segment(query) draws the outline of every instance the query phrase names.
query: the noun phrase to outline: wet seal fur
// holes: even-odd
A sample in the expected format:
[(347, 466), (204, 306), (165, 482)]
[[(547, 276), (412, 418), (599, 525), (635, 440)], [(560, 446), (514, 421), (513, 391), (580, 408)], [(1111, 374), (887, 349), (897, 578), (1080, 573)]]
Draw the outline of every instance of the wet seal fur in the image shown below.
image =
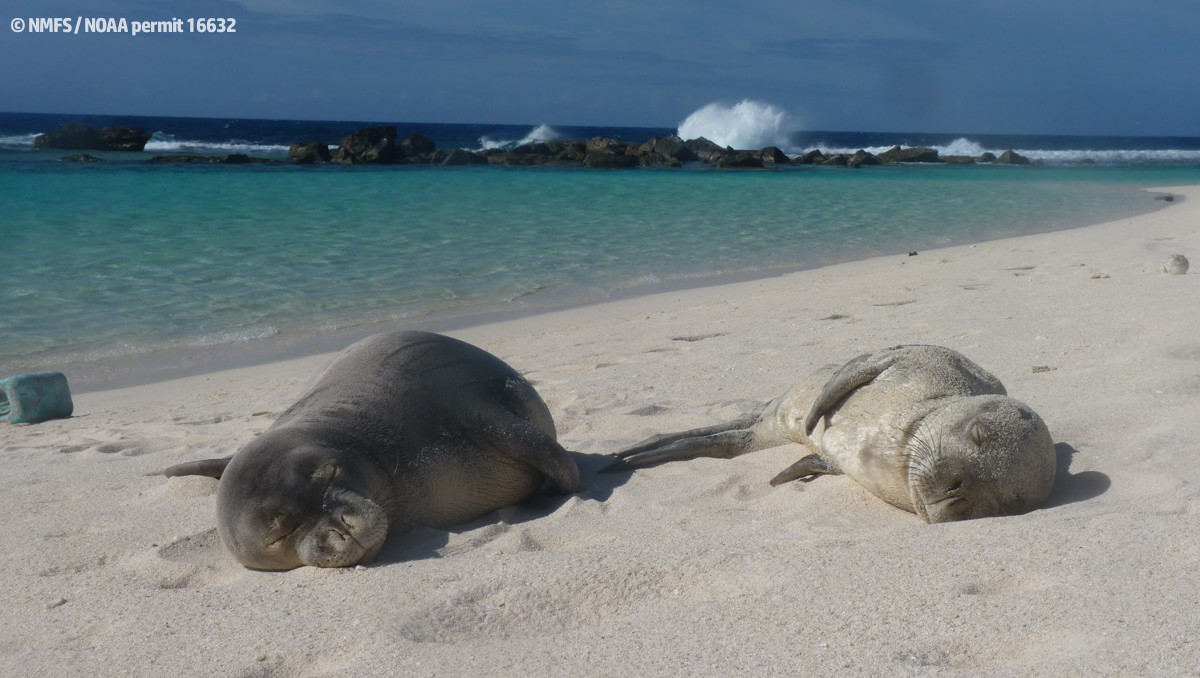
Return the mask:
[(498, 358), (470, 344), (438, 334), (408, 331), (376, 334), (349, 346), (317, 376), (305, 394), (264, 433), (230, 457), (182, 464), (165, 470), (164, 475), (208, 475), (220, 479), (216, 498), (218, 531), (224, 544), (245, 567), (282, 571), (301, 566), (340, 567), (369, 562), (378, 554), (388, 535), (421, 526), (449, 527), (525, 499), (545, 485), (553, 492), (570, 493), (580, 489), (579, 469), (558, 442), (550, 411), (529, 382)]
[[(618, 470), (699, 457), (727, 458), (792, 442), (803, 444), (812, 452), (771, 480), (772, 486), (825, 474), (845, 474), (888, 503), (914, 513), (931, 523), (1024, 513), (1044, 505), (1054, 484), (1056, 465), (1054, 443), (1045, 423), (1029, 406), (1007, 396), (1004, 386), (996, 377), (957, 352), (940, 346), (904, 345), (862, 355), (842, 366), (825, 366), (804, 383), (740, 419), (720, 425), (654, 437), (616, 454), (619, 461), (605, 470)], [(825, 423), (820, 435), (814, 435), (822, 419)]]

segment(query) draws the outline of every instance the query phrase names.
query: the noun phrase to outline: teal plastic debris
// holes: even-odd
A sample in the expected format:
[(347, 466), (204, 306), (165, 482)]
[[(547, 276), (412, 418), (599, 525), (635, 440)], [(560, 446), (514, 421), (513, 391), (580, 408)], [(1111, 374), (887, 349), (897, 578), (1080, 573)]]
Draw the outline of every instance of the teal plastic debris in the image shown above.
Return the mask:
[(70, 417), (73, 411), (73, 405), (66, 377), (60, 372), (44, 372), (32, 374), (20, 375), (0, 379), (0, 422), (17, 423), (37, 423), (53, 419)]

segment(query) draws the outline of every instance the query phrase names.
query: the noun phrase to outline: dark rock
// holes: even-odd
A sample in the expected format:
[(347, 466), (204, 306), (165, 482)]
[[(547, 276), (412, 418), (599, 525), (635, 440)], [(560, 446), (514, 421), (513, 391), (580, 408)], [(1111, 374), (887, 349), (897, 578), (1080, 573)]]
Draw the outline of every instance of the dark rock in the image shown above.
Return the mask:
[(585, 167), (601, 169), (622, 169), (635, 168), (639, 166), (641, 162), (639, 157), (636, 154), (608, 152), (596, 150), (588, 153), (583, 162)]
[(639, 150), (643, 157), (651, 164), (676, 165), (681, 165), (685, 163), (699, 161), (700, 157), (682, 140), (677, 136), (671, 135), (666, 137), (657, 137), (642, 145)]
[(996, 161), (996, 155), (990, 152), (985, 152), (975, 159), (977, 163), (992, 163)]
[(760, 169), (764, 167), (763, 158), (761, 152), (747, 151), (731, 151), (719, 156), (714, 164), (715, 167), (723, 169)]
[(918, 147), (902, 148), (898, 145), (877, 156), (880, 162), (888, 164), (907, 163), (936, 163), (941, 162), (937, 150), (925, 147)]
[(177, 163), (205, 163), (210, 162), (209, 157), (189, 154), (175, 154), (171, 155), (162, 155), (151, 157), (147, 162), (156, 164)]
[(847, 165), (852, 168), (857, 168), (866, 165), (877, 165), (881, 164), (879, 159), (874, 155), (859, 148), (847, 161)]
[(555, 140), (548, 143), (553, 154), (553, 158), (557, 161), (565, 163), (582, 163), (588, 154), (588, 147), (586, 143), (578, 140)]
[(362, 129), (353, 132), (342, 139), (339, 147), (332, 157), (332, 161), (349, 164), (385, 164), (395, 162), (398, 156), (395, 144), (397, 135), (395, 126), (386, 125)]
[(1155, 197), (1155, 201), (1174, 202), (1175, 200), (1175, 195), (1159, 195)]
[(294, 163), (301, 164), (313, 164), (318, 162), (323, 163), (331, 161), (332, 157), (327, 144), (320, 141), (312, 141), (304, 143), (293, 143), (289, 148), (288, 156)]
[(508, 151), (509, 155), (553, 155), (553, 148), (546, 142), (533, 142), (515, 147)]
[[(500, 163), (515, 166), (526, 166), (547, 164), (555, 160), (556, 150), (547, 142), (534, 142), (515, 147), (505, 153)], [(495, 162), (489, 155), (489, 161)]]
[(57, 129), (37, 136), (33, 144), (35, 149), (68, 149), (110, 151), (123, 151), (140, 152), (152, 136), (141, 129), (124, 127), (105, 127), (98, 130), (87, 125), (75, 123), (66, 123)]
[(950, 164), (973, 164), (977, 161), (975, 158), (970, 156), (951, 155), (949, 156), (943, 156), (943, 162)]
[(703, 137), (684, 141), (685, 146), (694, 153), (700, 161), (712, 163), (718, 158), (732, 151), (732, 149), (724, 148), (709, 140)]
[(849, 156), (845, 154), (833, 154), (835, 155), (825, 156), (824, 158), (820, 163), (821, 165), (830, 166), (847, 166), (849, 162)]
[(399, 144), (398, 148), (399, 156), (407, 158), (423, 158), (427, 157), (431, 159), (437, 148), (435, 142), (428, 138), (416, 132), (414, 132), (410, 137)]
[(248, 156), (244, 154), (231, 154), (219, 156), (188, 154), (171, 154), (151, 157), (147, 162), (155, 164), (184, 163), (211, 164), (255, 164), (274, 163), (279, 161), (272, 159)]
[(995, 161), (998, 164), (1021, 165), (1028, 165), (1033, 163), (1029, 159), (1015, 152), (1010, 149), (1001, 154)]
[(100, 130), (100, 147), (96, 150), (104, 150), (134, 152), (141, 152), (152, 135), (139, 128), (115, 127), (105, 127)]
[(623, 154), (633, 149), (635, 145), (609, 138), (601, 137), (594, 137), (586, 141), (586, 148), (589, 153), (595, 152)]
[(782, 150), (777, 147), (771, 146), (761, 150), (760, 155), (761, 160), (765, 163), (772, 164), (786, 164), (790, 162), (789, 158)]
[(458, 166), (488, 164), (487, 158), (482, 155), (473, 153), (459, 148), (452, 149), (439, 149), (434, 152), (431, 160), (433, 164), (448, 166)]
[(100, 162), (104, 161), (102, 159), (85, 153), (81, 154), (60, 157), (59, 162), (80, 162), (85, 163)]
[(793, 164), (822, 164), (825, 159), (825, 155), (818, 149), (814, 149), (793, 160)]
[(224, 156), (219, 156), (210, 161), (216, 164), (250, 164), (259, 160), (244, 154), (229, 154)]

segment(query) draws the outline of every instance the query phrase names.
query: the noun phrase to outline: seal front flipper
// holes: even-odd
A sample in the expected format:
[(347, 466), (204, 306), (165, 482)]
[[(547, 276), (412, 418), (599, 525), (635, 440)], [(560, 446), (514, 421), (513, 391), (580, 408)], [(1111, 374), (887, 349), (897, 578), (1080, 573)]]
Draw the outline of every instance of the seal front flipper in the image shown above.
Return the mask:
[(728, 424), (654, 437), (636, 446), (616, 453), (617, 460), (599, 472), (608, 473), (647, 467), (673, 461), (679, 461), (705, 457), (729, 459), (762, 448), (755, 445), (756, 437), (751, 428), (728, 428), (746, 423), (740, 420)]
[(499, 451), (510, 458), (531, 466), (545, 475), (548, 482), (547, 492), (566, 494), (578, 492), (583, 489), (578, 468), (573, 458), (554, 438), (530, 422), (513, 417), (511, 413), (497, 414), (491, 415), (497, 420), (483, 429), (500, 434), (490, 438), (489, 442)]
[(169, 477), (189, 476), (194, 475), (205, 476), (220, 479), (233, 456), (228, 457), (200, 460), (171, 466), (161, 472), (161, 475)]
[(834, 464), (816, 454), (809, 454), (790, 466), (770, 480), (770, 485), (776, 486), (799, 479), (810, 478), (817, 475), (839, 475), (843, 472)]
[(905, 347), (899, 346), (881, 351), (863, 354), (851, 360), (835, 372), (826, 383), (810, 409), (804, 421), (804, 431), (806, 435), (811, 435), (820, 419), (826, 416), (843, 400), (855, 390), (872, 381), (895, 363), (897, 350)]

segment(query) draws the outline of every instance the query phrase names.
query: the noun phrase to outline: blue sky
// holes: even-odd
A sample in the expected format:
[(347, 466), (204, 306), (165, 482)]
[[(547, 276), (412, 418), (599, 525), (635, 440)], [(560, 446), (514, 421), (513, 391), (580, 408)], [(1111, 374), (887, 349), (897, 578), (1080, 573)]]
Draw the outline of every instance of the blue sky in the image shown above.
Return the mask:
[(237, 22), (235, 34), (68, 35), (4, 32), (0, 39), (0, 111), (521, 124), (675, 126), (693, 111), (711, 102), (764, 101), (786, 111), (797, 128), (820, 130), (1200, 136), (1200, 0), (1010, 0), (874, 2), (870, 1), (588, 0), (291, 0), (8, 0), (4, 19), (89, 16), (149, 20), (194, 17), (233, 17)]

